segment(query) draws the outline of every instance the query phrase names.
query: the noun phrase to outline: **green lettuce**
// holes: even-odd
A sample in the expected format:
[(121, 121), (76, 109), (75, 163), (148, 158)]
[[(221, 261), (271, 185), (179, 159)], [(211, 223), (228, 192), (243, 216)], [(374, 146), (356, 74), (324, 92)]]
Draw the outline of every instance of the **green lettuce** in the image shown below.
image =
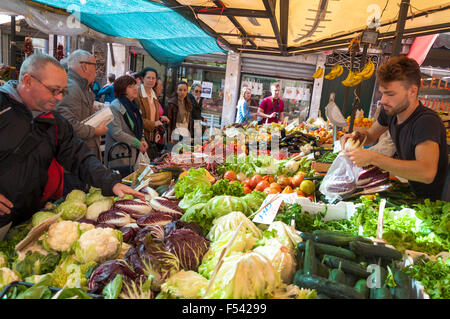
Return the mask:
[(193, 205), (201, 203), (207, 203), (213, 196), (213, 192), (210, 187), (207, 186), (203, 184), (200, 184), (196, 189), (196, 190), (190, 193), (184, 195), (183, 199), (179, 202), (178, 206), (184, 210), (186, 210), (193, 206)]
[(188, 174), (179, 179), (174, 188), (176, 197), (179, 198), (183, 197), (184, 195), (196, 191), (197, 187), (203, 185), (211, 188), (211, 183), (208, 178), (206, 169), (202, 168), (197, 169), (190, 169)]

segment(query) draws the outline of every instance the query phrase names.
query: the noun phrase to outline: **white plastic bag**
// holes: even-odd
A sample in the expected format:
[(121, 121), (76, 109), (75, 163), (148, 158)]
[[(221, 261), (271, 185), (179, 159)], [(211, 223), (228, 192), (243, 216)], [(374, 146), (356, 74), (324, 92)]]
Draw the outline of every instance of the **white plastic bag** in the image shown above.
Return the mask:
[(347, 157), (340, 153), (336, 158), (330, 167), (320, 186), (319, 190), (331, 204), (336, 202), (342, 200), (343, 196), (350, 194), (355, 191), (358, 178), (362, 169), (358, 167)]
[(150, 159), (147, 153), (148, 152), (143, 152), (145, 153), (139, 151), (139, 153), (136, 162), (134, 166), (134, 169), (135, 171), (139, 169), (139, 165), (141, 164), (146, 165), (150, 164)]

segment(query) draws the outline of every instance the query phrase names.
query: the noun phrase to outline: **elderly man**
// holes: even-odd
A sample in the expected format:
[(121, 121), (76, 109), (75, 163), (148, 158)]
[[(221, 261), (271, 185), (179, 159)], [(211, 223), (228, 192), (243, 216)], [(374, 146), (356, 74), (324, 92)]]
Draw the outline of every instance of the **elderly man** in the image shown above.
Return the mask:
[(121, 176), (104, 167), (83, 141), (75, 136), (70, 122), (53, 110), (67, 90), (67, 74), (57, 60), (48, 55), (36, 53), (27, 58), (23, 63), (20, 70), (19, 81), (10, 81), (0, 88), (0, 231), (12, 224), (16, 225), (27, 220), (42, 207), (46, 200), (61, 197), (62, 166), (72, 172), (85, 183), (101, 188), (105, 196), (117, 195), (121, 197), (126, 193), (145, 199), (140, 194), (129, 187), (120, 183)]
[[(82, 121), (95, 113), (94, 105), (95, 95), (90, 87), (96, 76), (96, 61), (94, 56), (89, 52), (82, 50), (76, 50), (70, 54), (67, 59), (68, 73), (68, 82), (67, 93), (56, 107), (56, 111), (66, 118), (72, 125), (76, 136), (82, 139), (98, 159), (101, 160), (100, 143), (100, 137), (106, 134), (107, 130), (106, 123), (97, 128), (82, 123)], [(80, 180), (70, 172), (65, 172), (64, 181), (64, 195), (76, 188), (83, 189), (87, 186), (82, 184)]]

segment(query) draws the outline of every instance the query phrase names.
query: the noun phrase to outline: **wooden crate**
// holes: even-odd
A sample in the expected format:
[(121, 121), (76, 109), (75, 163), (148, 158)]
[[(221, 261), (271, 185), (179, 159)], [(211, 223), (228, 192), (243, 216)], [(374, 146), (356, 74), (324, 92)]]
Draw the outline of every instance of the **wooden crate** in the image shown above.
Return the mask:
[(333, 164), (331, 163), (323, 163), (315, 161), (313, 161), (312, 164), (312, 169), (316, 170), (317, 172), (324, 173), (328, 172), (329, 167)]

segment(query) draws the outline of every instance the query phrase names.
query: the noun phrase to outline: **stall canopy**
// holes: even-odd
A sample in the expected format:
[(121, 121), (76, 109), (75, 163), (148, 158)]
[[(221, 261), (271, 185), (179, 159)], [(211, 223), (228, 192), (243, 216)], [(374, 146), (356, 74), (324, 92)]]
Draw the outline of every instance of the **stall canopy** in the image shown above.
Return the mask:
[[(401, 0), (314, 0), (310, 1), (298, 0), (225, 0), (221, 1), (195, 0), (161, 0), (168, 6), (187, 16), (193, 16), (203, 28), (220, 40), (223, 44), (238, 52), (290, 55), (300, 54), (339, 48), (347, 46), (351, 40), (369, 26), (377, 26), (380, 33), (379, 39), (386, 40), (394, 38)], [(445, 32), (450, 30), (450, 2), (439, 0), (410, 0), (404, 35), (406, 37)]]
[[(217, 52), (223, 52), (214, 38), (204, 32), (197, 24), (192, 22), (173, 10), (161, 4), (143, 0), (129, 0), (125, 1), (115, 0), (37, 0), (35, 1), (25, 1), (29, 10), (21, 13), (27, 18), (45, 11), (62, 15), (63, 17), (56, 26), (55, 34), (60, 34), (57, 30), (73, 29), (73, 33), (77, 34), (77, 29), (83, 32), (82, 28), (75, 23), (79, 20), (81, 24), (99, 34), (103, 34), (108, 36), (132, 39), (138, 39), (145, 50), (160, 63), (169, 64), (181, 62), (189, 55)], [(41, 24), (47, 24), (45, 15), (41, 20)]]

